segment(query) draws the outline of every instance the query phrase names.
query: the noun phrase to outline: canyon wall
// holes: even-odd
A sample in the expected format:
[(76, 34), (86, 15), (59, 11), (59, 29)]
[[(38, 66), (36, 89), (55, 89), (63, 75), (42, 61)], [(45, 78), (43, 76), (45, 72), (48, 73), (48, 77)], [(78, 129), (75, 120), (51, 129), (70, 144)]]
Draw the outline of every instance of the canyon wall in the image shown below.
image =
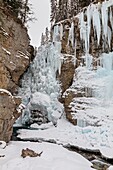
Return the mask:
[(21, 20), (14, 16), (9, 6), (5, 7), (1, 0), (0, 3), (0, 140), (3, 140), (7, 142), (10, 140), (12, 133), (12, 129), (14, 121), (21, 115), (22, 106), (20, 110), (19, 107), (21, 103), (21, 99), (15, 96), (18, 90), (18, 85), (20, 77), (21, 77), (28, 67), (31, 59), (30, 48), (30, 40), (28, 35), (27, 30), (23, 24), (22, 24)]
[[(64, 105), (66, 116), (72, 123), (76, 125), (77, 121), (75, 117), (75, 120), (74, 118), (77, 112), (72, 110), (72, 106), (70, 106), (70, 103), (75, 99), (73, 98), (82, 97), (92, 97), (92, 93), (90, 88), (88, 87), (76, 87), (78, 86), (74, 87), (72, 85), (74, 79), (77, 79), (76, 74), (77, 76), (77, 72), (76, 68), (81, 67), (85, 67), (90, 70), (96, 70), (99, 66), (107, 68), (107, 60), (109, 56), (107, 55), (110, 54), (111, 56), (111, 64), (112, 64), (113, 34), (113, 3), (111, 0), (109, 1), (95, 1), (88, 6), (85, 7), (80, 9), (80, 13), (70, 19), (66, 19), (55, 24), (52, 29), (53, 35), (53, 42), (57, 41), (61, 42), (61, 52), (64, 56), (64, 58), (61, 70), (61, 75), (58, 77), (61, 83), (62, 92), (62, 96), (60, 100)], [(81, 6), (82, 1), (79, 5)], [(112, 70), (112, 66), (110, 67)]]

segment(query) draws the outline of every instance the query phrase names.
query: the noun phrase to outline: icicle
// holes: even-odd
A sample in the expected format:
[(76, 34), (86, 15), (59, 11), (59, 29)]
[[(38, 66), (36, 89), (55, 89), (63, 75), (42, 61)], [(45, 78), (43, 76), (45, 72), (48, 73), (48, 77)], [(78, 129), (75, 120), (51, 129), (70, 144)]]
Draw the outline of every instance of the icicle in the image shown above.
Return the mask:
[(87, 28), (86, 24), (88, 23), (84, 22), (84, 13), (82, 12), (79, 17), (80, 27), (80, 39), (84, 41), (85, 45), (85, 52), (88, 53), (88, 50), (89, 52), (87, 41), (88, 43), (87, 36)]
[(84, 13), (82, 12), (79, 17), (80, 27), (80, 39), (83, 40), (84, 40), (84, 38), (83, 34), (84, 32), (83, 33), (84, 29), (85, 25), (84, 24)]
[(91, 69), (92, 67), (92, 62), (93, 58), (90, 54), (86, 54), (85, 59), (86, 57), (86, 68)]
[(71, 33), (72, 37), (71, 41), (72, 43), (72, 47), (74, 47), (74, 23), (72, 21), (71, 28)]
[(76, 50), (77, 42), (75, 38), (75, 48), (74, 55), (74, 59), (73, 63), (74, 61), (74, 67), (76, 64), (77, 59), (76, 56)]
[(63, 26), (64, 25), (60, 24), (60, 40), (62, 40), (63, 34)]
[(59, 41), (60, 42), (55, 42), (54, 44), (56, 51), (58, 51), (60, 54), (61, 50), (61, 42)]
[(97, 34), (98, 46), (100, 43), (101, 29), (100, 20), (100, 14), (97, 7), (94, 5), (93, 8), (94, 8), (93, 13), (93, 27), (95, 31), (95, 33)]
[(71, 27), (69, 31), (68, 43), (68, 45), (70, 40), (73, 48), (74, 46), (74, 23), (72, 21), (71, 26)]
[(54, 26), (53, 38), (53, 42), (60, 40), (59, 39), (59, 26), (57, 25)]
[(112, 29), (113, 31), (113, 19), (112, 10), (110, 6), (110, 21)]
[(107, 28), (108, 24), (108, 9), (105, 1), (104, 3), (103, 1), (101, 9), (102, 17), (102, 22), (103, 34), (105, 37), (106, 40), (107, 38), (107, 30), (108, 26)]
[(90, 5), (89, 5), (87, 9), (87, 36), (89, 37), (87, 37), (88, 51), (89, 53), (89, 42), (90, 38), (91, 24), (91, 20), (92, 10), (90, 9), (92, 9)]
[(112, 33), (110, 27), (108, 25), (108, 44), (110, 49), (111, 43), (111, 39)]

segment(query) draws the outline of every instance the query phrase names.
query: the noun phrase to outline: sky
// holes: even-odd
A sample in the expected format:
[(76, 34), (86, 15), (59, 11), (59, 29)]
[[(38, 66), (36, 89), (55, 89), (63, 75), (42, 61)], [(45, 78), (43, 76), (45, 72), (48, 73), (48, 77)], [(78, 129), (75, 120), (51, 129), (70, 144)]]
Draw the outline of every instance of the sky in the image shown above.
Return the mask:
[(37, 47), (41, 44), (40, 43), (41, 34), (45, 32), (45, 28), (49, 26), (50, 24), (50, 0), (29, 0), (29, 1), (32, 5), (33, 10), (35, 17), (37, 20), (38, 21), (30, 22), (29, 25), (29, 35), (31, 39), (31, 45), (33, 45)]

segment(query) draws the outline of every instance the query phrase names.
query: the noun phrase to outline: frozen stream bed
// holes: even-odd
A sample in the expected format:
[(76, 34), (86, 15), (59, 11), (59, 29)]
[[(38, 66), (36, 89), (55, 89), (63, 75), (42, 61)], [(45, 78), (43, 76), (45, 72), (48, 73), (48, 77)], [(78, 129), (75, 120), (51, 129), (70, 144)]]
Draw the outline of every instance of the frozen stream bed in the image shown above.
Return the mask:
[[(84, 127), (74, 126), (66, 120), (64, 118), (60, 120), (59, 119), (57, 127), (55, 127), (51, 124), (47, 127), (46, 123), (45, 126), (45, 130), (44, 128), (44, 124), (41, 129), (41, 126), (37, 126), (38, 130), (28, 130), (22, 129), (18, 131), (19, 133), (18, 137), (22, 139), (27, 139), (47, 141), (53, 141), (57, 143), (57, 144), (61, 144), (65, 146), (67, 145), (75, 146), (83, 149), (97, 152), (100, 151), (103, 157), (111, 159), (113, 159), (113, 134), (112, 127), (113, 126), (109, 127), (109, 124), (103, 127), (103, 126), (96, 127), (90, 126)], [(104, 132), (103, 130), (104, 127)]]

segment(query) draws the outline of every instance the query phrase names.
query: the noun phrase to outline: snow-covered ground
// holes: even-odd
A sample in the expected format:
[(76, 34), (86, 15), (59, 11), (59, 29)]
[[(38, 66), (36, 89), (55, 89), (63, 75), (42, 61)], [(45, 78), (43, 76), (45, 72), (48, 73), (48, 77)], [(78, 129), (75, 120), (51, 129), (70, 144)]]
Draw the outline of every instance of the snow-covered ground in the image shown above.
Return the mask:
[[(32, 130), (20, 130), (19, 137), (23, 139), (41, 139), (46, 141), (53, 140), (60, 144), (67, 145), (69, 144), (81, 148), (89, 150), (97, 151), (97, 150), (101, 152), (102, 156), (113, 159), (113, 117), (112, 112), (113, 114), (113, 93), (112, 95), (113, 87), (113, 68), (110, 66), (113, 61), (113, 53), (108, 54), (103, 54), (103, 58), (100, 57), (100, 60), (103, 60), (102, 66), (98, 66), (97, 70), (92, 70), (92, 66), (88, 67), (83, 66), (79, 67), (74, 71), (76, 71), (76, 75), (72, 85), (68, 90), (72, 90), (76, 93), (77, 89), (86, 89), (86, 97), (78, 97), (74, 98), (70, 105), (72, 109), (73, 114), (78, 121), (77, 126), (74, 126), (67, 121), (63, 116), (57, 123), (57, 127), (50, 125), (45, 124), (45, 131), (44, 129), (44, 125), (38, 126), (37, 127), (39, 130), (30, 131)], [(36, 123), (35, 126), (36, 129)]]
[[(0, 170), (59, 170), (94, 170), (91, 167), (92, 164), (84, 158), (78, 154), (74, 152), (71, 152), (67, 150), (61, 146), (53, 144), (45, 143), (41, 143), (23, 142), (10, 142), (8, 146), (4, 149), (0, 149), (0, 155), (5, 155), (4, 157), (0, 157)], [(41, 156), (42, 157), (37, 157), (33, 158), (29, 157), (23, 158), (21, 157), (21, 153), (22, 149), (26, 149), (24, 148), (28, 148), (33, 150), (38, 153), (43, 152)]]
[[(103, 156), (110, 158), (113, 158), (113, 133), (112, 129), (109, 129), (109, 125), (97, 127), (90, 126), (84, 127), (74, 126), (66, 120), (64, 119), (62, 119), (58, 121), (58, 123), (57, 127), (52, 126), (51, 124), (48, 130), (46, 124), (45, 127), (45, 131), (44, 128), (44, 124), (42, 128), (44, 130), (38, 129), (40, 130), (28, 130), (22, 129), (24, 130), (19, 130), (20, 135), (19, 133), (18, 137), (22, 139), (37, 139), (47, 141), (54, 141), (59, 144), (67, 145), (78, 146), (79, 148), (83, 148), (83, 149), (96, 151), (100, 150)], [(36, 129), (36, 126), (35, 127)]]

